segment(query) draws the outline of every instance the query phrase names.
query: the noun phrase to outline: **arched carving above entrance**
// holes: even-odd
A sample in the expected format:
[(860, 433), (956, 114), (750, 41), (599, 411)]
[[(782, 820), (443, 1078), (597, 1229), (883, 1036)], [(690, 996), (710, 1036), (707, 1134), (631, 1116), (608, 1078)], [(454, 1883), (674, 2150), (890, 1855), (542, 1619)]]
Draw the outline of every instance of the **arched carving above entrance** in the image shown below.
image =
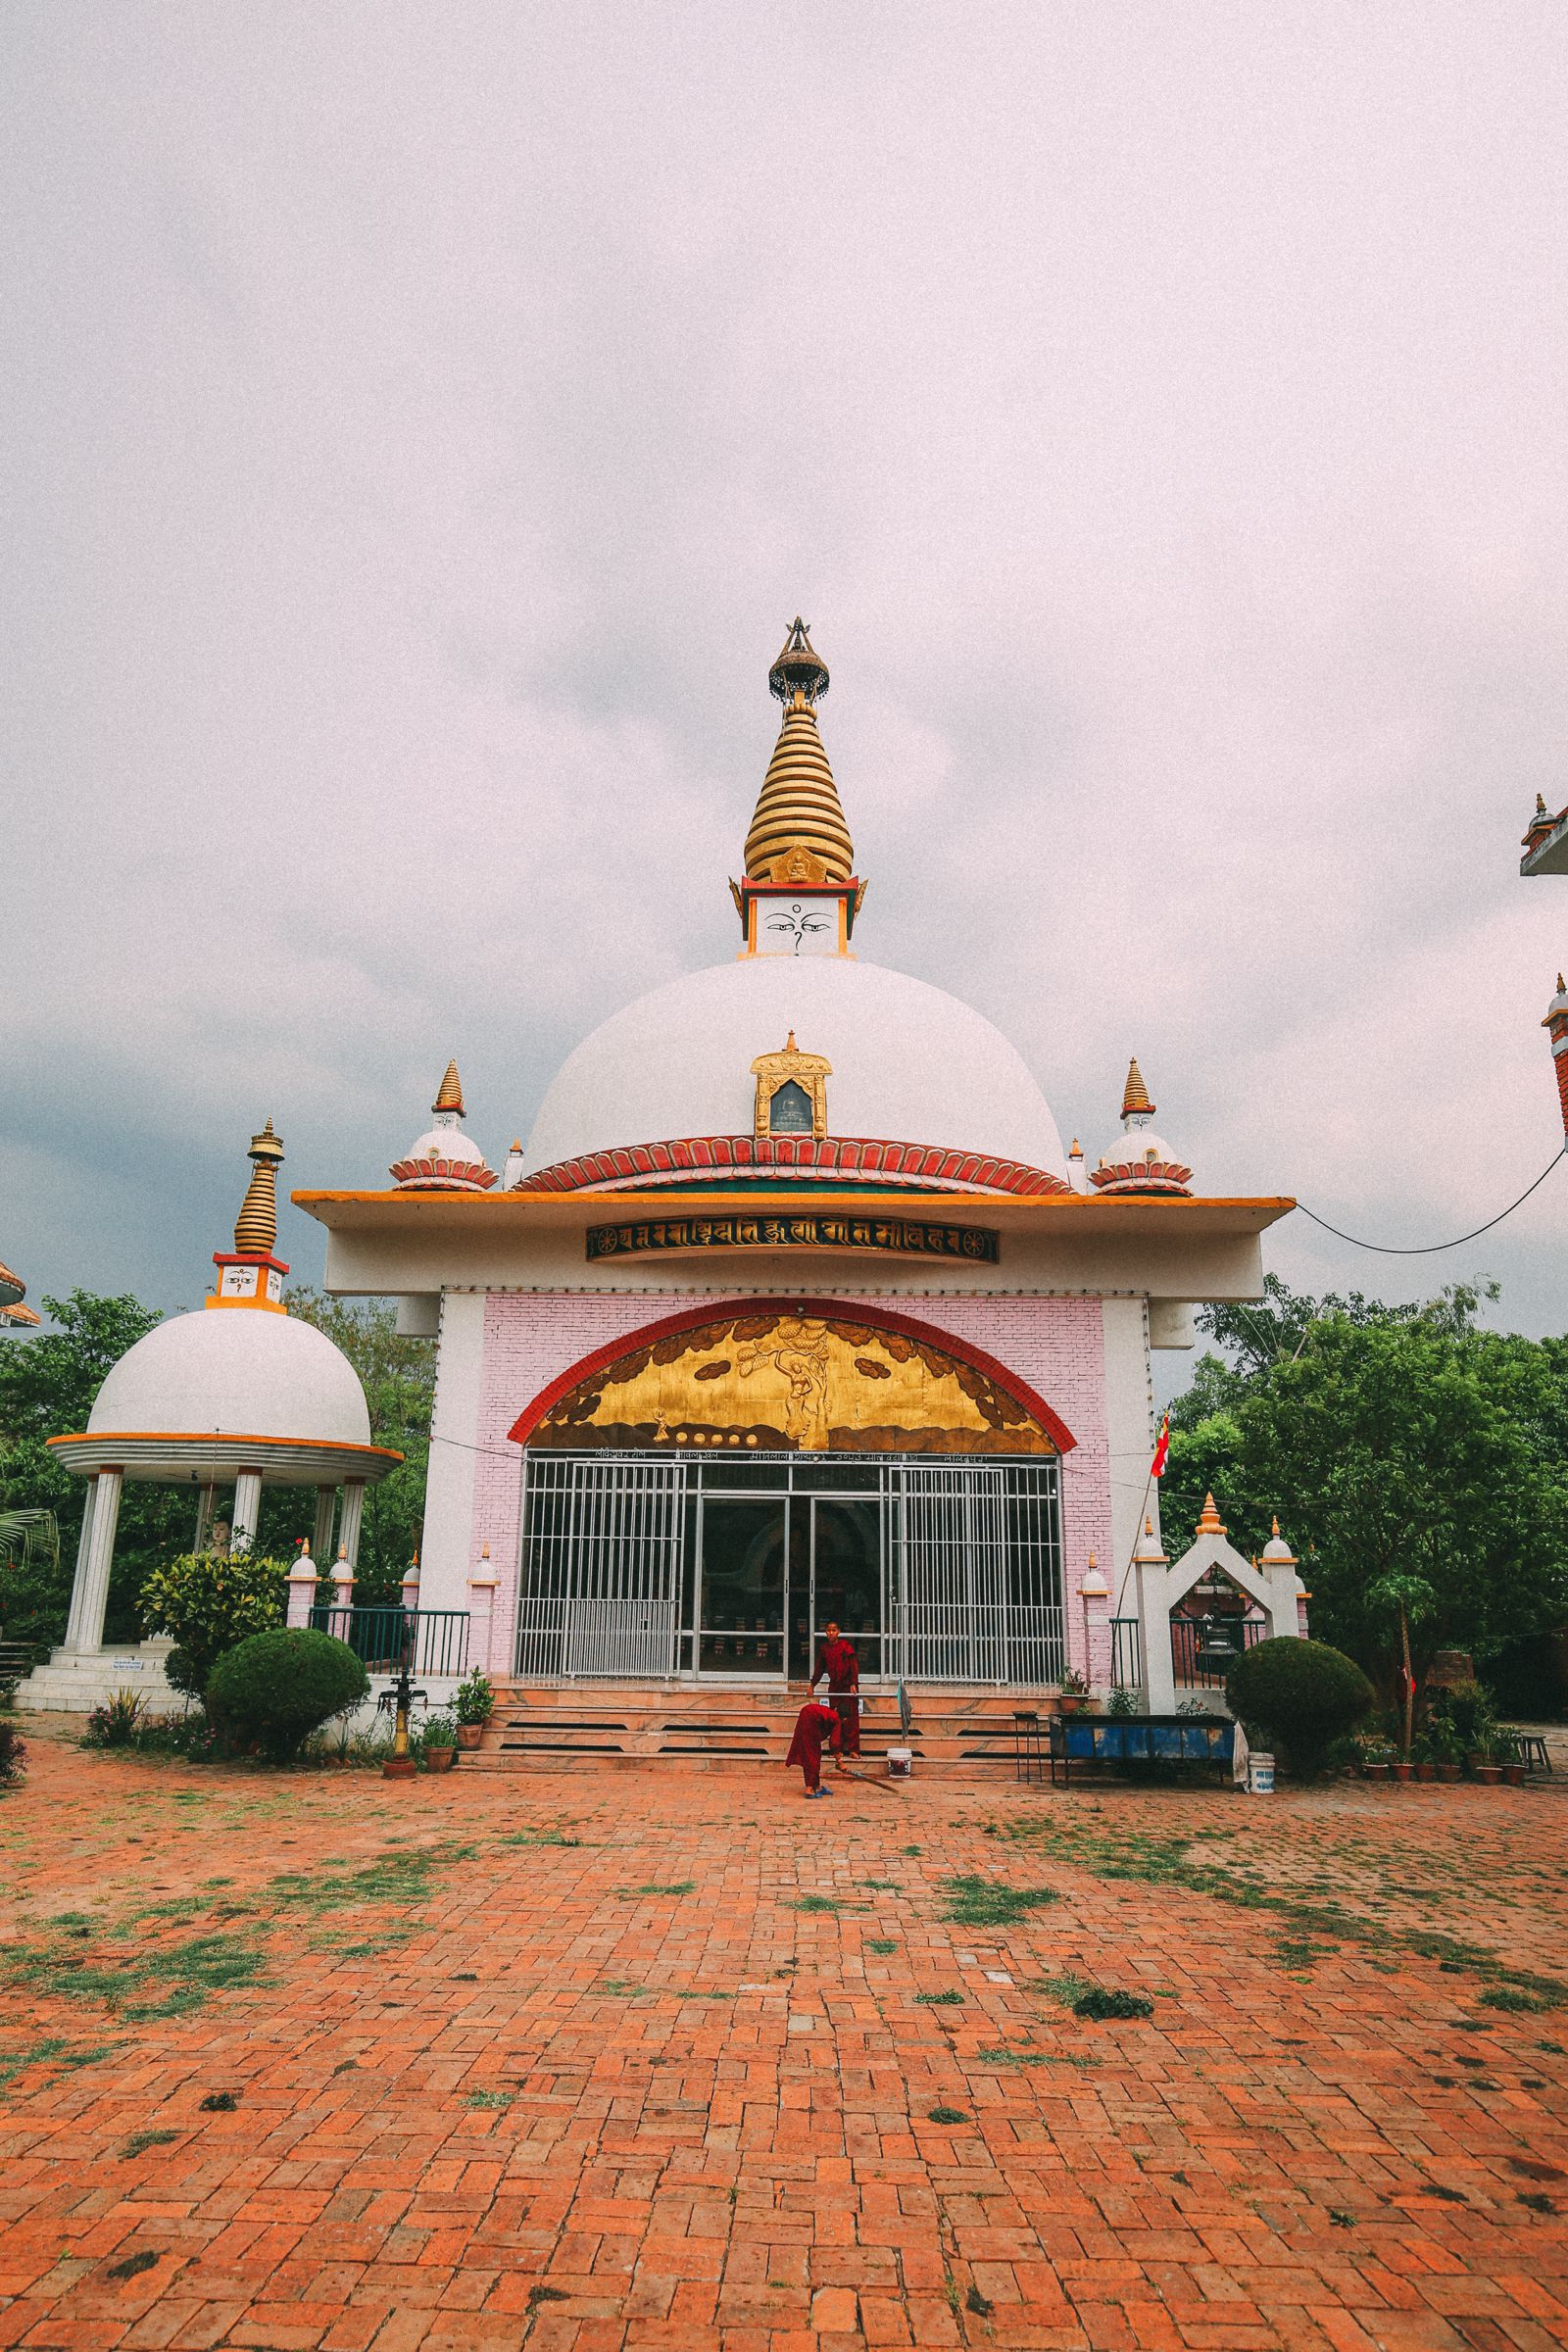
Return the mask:
[(690, 1309), (648, 1326), (585, 1357), (533, 1400), (509, 1433), (514, 1441), (539, 1449), (699, 1449), (1054, 1455), (1071, 1448), (1075, 1439), (1044, 1399), (997, 1360), (928, 1324), (884, 1309), (827, 1301), (769, 1298)]

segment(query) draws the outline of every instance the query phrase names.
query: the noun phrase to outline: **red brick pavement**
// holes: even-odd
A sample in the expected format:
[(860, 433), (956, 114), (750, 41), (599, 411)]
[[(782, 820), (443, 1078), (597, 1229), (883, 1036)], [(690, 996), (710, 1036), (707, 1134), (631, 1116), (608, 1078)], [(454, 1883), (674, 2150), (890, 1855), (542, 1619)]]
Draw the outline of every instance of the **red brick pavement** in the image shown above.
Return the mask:
[[(1346, 1788), (1280, 1796), (840, 1786), (831, 1805), (803, 1806), (796, 1778), (477, 1776), (392, 1786), (351, 1773), (276, 1777), (93, 1756), (42, 1737), (25, 1789), (0, 1803), (11, 1906), (0, 2073), (0, 2347), (272, 2347), (274, 2352), (443, 2352), (447, 2346), (782, 2352), (970, 2345), (1145, 2351), (1538, 2352), (1568, 2340), (1568, 2014), (1484, 2007), (1489, 1976), (1441, 1935), (1542, 1973), (1563, 1948), (1568, 1804), (1549, 1789)], [(1184, 1841), (1228, 1884), (1348, 1906), (1371, 1941), (1141, 1873)], [(1060, 1893), (1017, 1926), (967, 1927), (946, 1917), (956, 1873)], [(1084, 2024), (1039, 1984), (1071, 1972), (1153, 1997), (1150, 2020)]]

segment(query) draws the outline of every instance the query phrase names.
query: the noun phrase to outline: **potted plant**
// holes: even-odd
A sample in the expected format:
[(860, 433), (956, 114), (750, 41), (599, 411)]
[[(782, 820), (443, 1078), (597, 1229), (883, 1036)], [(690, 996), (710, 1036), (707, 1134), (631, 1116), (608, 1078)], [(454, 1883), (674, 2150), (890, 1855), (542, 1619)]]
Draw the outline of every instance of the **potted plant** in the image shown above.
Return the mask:
[(458, 1745), (465, 1750), (477, 1749), (481, 1743), (484, 1730), (494, 1712), (495, 1694), (493, 1687), (483, 1672), (475, 1668), (458, 1686), (453, 1695), (452, 1710), (456, 1720)]
[(450, 1771), (455, 1763), (457, 1748), (457, 1726), (450, 1715), (438, 1713), (428, 1717), (420, 1732), (420, 1750), (427, 1770), (436, 1773)]
[(1363, 1751), (1362, 1773), (1364, 1778), (1386, 1782), (1391, 1776), (1395, 1750), (1391, 1742), (1384, 1739), (1375, 1739), (1366, 1742)]
[(1069, 1669), (1061, 1676), (1058, 1690), (1058, 1710), (1064, 1715), (1076, 1714), (1090, 1697), (1090, 1687), (1086, 1679), (1075, 1670)]
[(1498, 1759), (1498, 1744), (1495, 1735), (1489, 1730), (1478, 1736), (1478, 1743), (1469, 1760), (1473, 1776), (1480, 1785), (1498, 1786), (1503, 1778), (1502, 1766)]
[(1494, 1758), (1500, 1765), (1503, 1780), (1506, 1785), (1517, 1787), (1523, 1786), (1526, 1777), (1524, 1761), (1516, 1740), (1507, 1732), (1499, 1732)]
[(1438, 1781), (1448, 1785), (1461, 1779), (1462, 1763), (1460, 1746), (1450, 1727), (1440, 1719), (1435, 1721), (1428, 1735), (1428, 1742), (1433, 1752), (1433, 1770)]
[(1411, 1755), (1414, 1768), (1414, 1779), (1420, 1783), (1430, 1783), (1436, 1778), (1437, 1760), (1433, 1740), (1429, 1735), (1424, 1734), (1417, 1737), (1412, 1745)]

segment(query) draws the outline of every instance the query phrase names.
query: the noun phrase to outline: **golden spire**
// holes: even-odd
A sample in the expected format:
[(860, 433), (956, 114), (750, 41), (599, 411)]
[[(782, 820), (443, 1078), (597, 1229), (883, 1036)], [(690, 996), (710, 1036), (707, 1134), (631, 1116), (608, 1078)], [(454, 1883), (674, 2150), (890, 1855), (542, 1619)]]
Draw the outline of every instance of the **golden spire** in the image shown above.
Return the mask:
[(1203, 1508), (1198, 1524), (1198, 1534), (1227, 1533), (1224, 1525), (1219, 1519), (1213, 1494), (1210, 1491), (1205, 1495)]
[(744, 858), (746, 877), (808, 886), (813, 883), (841, 884), (852, 878), (854, 848), (818, 730), (813, 706), (827, 690), (830, 675), (810, 645), (807, 625), (798, 616), (769, 674), (770, 691), (785, 705), (785, 715), (746, 840)]
[(1152, 1114), (1155, 1106), (1150, 1097), (1136, 1058), (1130, 1060), (1125, 1088), (1121, 1115), (1123, 1119), (1136, 1114)]
[(283, 1150), (269, 1119), (263, 1131), (253, 1137), (248, 1153), (254, 1169), (234, 1229), (234, 1250), (245, 1254), (271, 1254), (276, 1239), (275, 1168), (284, 1159)]
[(461, 1118), (464, 1113), (463, 1090), (457, 1064), (455, 1058), (449, 1061), (432, 1108), (435, 1113), (453, 1111)]

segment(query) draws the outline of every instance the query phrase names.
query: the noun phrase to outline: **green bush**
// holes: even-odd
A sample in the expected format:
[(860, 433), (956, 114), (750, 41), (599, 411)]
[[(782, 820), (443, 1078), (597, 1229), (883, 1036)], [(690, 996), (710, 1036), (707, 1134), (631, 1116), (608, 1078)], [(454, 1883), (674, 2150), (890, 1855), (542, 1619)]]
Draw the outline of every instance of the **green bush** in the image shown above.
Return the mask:
[(1245, 1723), (1250, 1740), (1281, 1742), (1295, 1771), (1305, 1776), (1324, 1770), (1333, 1743), (1364, 1719), (1376, 1701), (1372, 1686), (1355, 1662), (1330, 1645), (1296, 1637), (1278, 1637), (1260, 1642), (1243, 1654), (1227, 1676), (1226, 1696), (1232, 1712)]
[(224, 1652), (214, 1669), (208, 1692), (209, 1709), (229, 1745), (257, 1745), (270, 1761), (288, 1762), (313, 1731), (363, 1701), (369, 1689), (364, 1665), (347, 1643), (315, 1630), (279, 1628), (252, 1635)]
[(180, 1556), (149, 1574), (140, 1591), (140, 1616), (149, 1633), (169, 1635), (176, 1644), (164, 1669), (171, 1685), (189, 1697), (203, 1699), (219, 1658), (247, 1637), (280, 1624), (286, 1611), (288, 1567), (281, 1561), (246, 1553), (230, 1554), (209, 1552)]

